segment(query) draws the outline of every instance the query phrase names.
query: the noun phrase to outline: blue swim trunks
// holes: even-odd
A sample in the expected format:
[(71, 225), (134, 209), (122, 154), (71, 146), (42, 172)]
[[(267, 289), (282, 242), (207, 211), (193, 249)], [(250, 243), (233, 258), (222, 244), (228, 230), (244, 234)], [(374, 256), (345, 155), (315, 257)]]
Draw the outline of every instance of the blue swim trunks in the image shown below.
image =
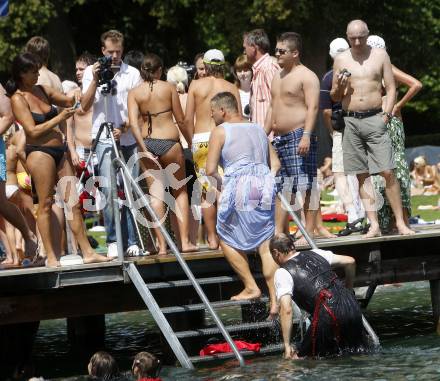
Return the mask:
[(298, 146), (303, 135), (304, 128), (300, 128), (283, 135), (275, 136), (272, 142), (273, 147), (277, 153), (281, 164), (281, 168), (276, 178), (277, 184), (277, 192), (290, 192), (294, 193), (309, 190), (316, 188), (317, 184), (317, 138), (314, 134), (310, 136), (310, 146), (309, 153), (305, 156), (301, 156), (297, 154)]
[(3, 137), (0, 137), (0, 181), (6, 181), (6, 160), (5, 145), (3, 139)]

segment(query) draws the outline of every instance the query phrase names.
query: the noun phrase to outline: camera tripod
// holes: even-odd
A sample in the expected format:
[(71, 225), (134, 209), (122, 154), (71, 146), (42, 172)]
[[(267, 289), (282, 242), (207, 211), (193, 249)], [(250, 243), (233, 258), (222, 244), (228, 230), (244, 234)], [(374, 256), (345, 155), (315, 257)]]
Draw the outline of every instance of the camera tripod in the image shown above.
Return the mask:
[[(107, 139), (110, 138), (112, 145), (112, 150), (116, 158), (120, 159), (126, 164), (119, 151), (118, 144), (115, 139), (113, 134), (114, 128), (114, 123), (105, 121), (100, 126), (95, 139), (93, 140), (89, 155), (84, 168), (88, 168), (98, 145), (100, 137), (105, 129)], [(143, 254), (147, 252), (141, 236), (138, 222), (136, 217), (137, 211), (134, 207), (134, 201), (128, 181), (127, 181), (124, 173), (121, 169), (122, 183), (123, 181), (125, 195), (129, 205), (129, 209), (132, 215), (138, 238)], [(112, 91), (113, 85), (112, 83), (107, 83), (102, 91), (102, 95), (104, 96), (104, 108), (105, 120), (108, 120), (108, 94), (114, 95)], [(149, 227), (147, 227), (150, 238), (156, 250), (157, 250), (155, 240)], [(78, 182), (81, 183), (86, 171), (83, 171)]]

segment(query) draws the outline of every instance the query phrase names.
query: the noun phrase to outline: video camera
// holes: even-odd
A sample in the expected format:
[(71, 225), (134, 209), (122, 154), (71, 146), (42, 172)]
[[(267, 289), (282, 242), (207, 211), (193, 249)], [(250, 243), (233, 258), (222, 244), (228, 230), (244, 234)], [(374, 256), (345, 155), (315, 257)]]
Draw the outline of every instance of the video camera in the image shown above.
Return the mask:
[(98, 76), (98, 85), (103, 86), (102, 91), (104, 93), (108, 93), (113, 92), (114, 87), (115, 89), (115, 84), (113, 80), (114, 76), (114, 73), (112, 69), (112, 58), (113, 57), (109, 56), (98, 57), (98, 61), (100, 65)]
[(195, 65), (188, 65), (188, 63), (183, 61), (179, 61), (176, 65), (182, 68), (187, 72), (188, 78), (188, 83), (190, 83), (194, 76), (196, 72), (196, 68)]

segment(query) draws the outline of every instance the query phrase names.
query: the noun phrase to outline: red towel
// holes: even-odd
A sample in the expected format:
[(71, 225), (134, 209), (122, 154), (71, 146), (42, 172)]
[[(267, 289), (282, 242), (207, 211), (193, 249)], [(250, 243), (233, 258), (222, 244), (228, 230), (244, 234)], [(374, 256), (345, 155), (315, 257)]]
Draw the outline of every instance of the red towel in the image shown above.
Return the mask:
[[(228, 343), (218, 343), (216, 344), (210, 344), (205, 346), (200, 352), (200, 356), (206, 356), (215, 354), (220, 353), (229, 353), (233, 351)], [(235, 346), (236, 344), (237, 349), (242, 350), (247, 350), (257, 352), (259, 352), (261, 347), (261, 343), (250, 343), (243, 341), (238, 340), (234, 340)]]
[(347, 215), (343, 214), (333, 213), (329, 213), (331, 214), (323, 214), (322, 216), (322, 220), (326, 222), (347, 222), (348, 220), (348, 219)]

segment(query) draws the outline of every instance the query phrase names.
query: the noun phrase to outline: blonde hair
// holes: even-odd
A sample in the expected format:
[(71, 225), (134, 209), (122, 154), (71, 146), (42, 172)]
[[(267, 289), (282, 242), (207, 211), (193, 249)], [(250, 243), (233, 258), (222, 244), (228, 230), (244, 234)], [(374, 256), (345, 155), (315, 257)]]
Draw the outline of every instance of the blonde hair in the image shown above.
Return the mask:
[(175, 85), (178, 92), (180, 93), (184, 93), (188, 84), (188, 75), (185, 69), (179, 66), (173, 66), (168, 70), (167, 75), (167, 81)]
[(425, 156), (421, 155), (419, 156), (414, 159), (414, 164), (417, 164), (422, 166), (426, 166), (427, 164), (427, 162)]

